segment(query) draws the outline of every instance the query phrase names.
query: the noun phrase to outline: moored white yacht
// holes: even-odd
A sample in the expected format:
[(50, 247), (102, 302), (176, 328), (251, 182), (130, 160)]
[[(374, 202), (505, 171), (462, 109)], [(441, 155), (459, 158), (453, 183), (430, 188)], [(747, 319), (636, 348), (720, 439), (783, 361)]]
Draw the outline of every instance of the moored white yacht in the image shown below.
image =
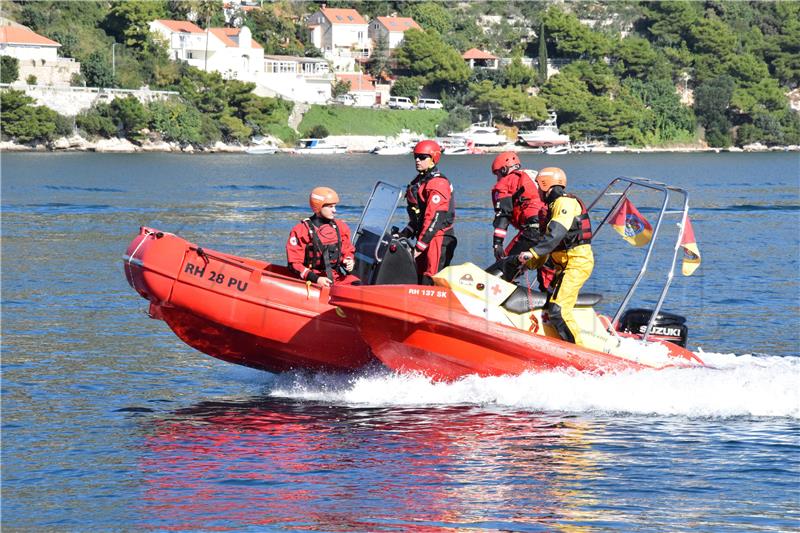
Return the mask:
[(299, 139), (296, 145), (292, 150), (292, 153), (301, 154), (337, 154), (346, 153), (346, 147), (338, 145), (330, 144), (324, 139), (310, 138)]
[(556, 113), (551, 111), (548, 119), (534, 130), (519, 131), (518, 136), (519, 140), (524, 144), (531, 147), (546, 147), (563, 145), (571, 143), (569, 135), (559, 133), (557, 125), (557, 117)]
[(508, 138), (504, 135), (499, 133), (498, 128), (492, 127), (485, 123), (474, 123), (466, 131), (455, 133), (450, 133), (448, 137), (470, 141), (475, 145), (492, 146), (497, 146), (505, 144), (509, 142)]

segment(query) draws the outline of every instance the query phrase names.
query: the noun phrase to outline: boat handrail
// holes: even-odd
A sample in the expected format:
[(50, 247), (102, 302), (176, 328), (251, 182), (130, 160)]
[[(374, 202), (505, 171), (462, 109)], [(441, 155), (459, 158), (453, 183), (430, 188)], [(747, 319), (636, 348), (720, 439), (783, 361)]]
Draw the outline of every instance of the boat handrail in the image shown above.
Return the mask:
[[(682, 240), (688, 214), (688, 192), (684, 189), (668, 185), (648, 178), (619, 176), (613, 179), (599, 195), (589, 204), (587, 211), (591, 211), (602, 198), (617, 196), (617, 199), (593, 232), (593, 238), (617, 211), (622, 202), (626, 199), (631, 188), (637, 186), (661, 192), (663, 197), (659, 214), (652, 231), (652, 235), (639, 272), (620, 305), (614, 316), (608, 329), (610, 333), (615, 334), (615, 327), (630, 301), (646, 271), (665, 215), (681, 214), (681, 218), (678, 235), (674, 247), (672, 261), (660, 294), (643, 336), (645, 342), (651, 332), (654, 323), (660, 311), (673, 278), (678, 254)], [(683, 197), (681, 209), (667, 209), (670, 204), (671, 194)], [(612, 188), (619, 183), (626, 184), (622, 192), (613, 191)]]

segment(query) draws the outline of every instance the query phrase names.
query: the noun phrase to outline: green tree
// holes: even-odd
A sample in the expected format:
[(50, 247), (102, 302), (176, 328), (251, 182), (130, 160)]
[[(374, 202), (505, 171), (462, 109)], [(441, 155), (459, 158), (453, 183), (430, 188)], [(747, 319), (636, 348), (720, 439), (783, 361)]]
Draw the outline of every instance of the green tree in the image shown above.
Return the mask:
[(476, 109), (487, 112), (490, 117), (499, 116), (504, 116), (513, 120), (525, 117), (536, 120), (542, 120), (547, 117), (547, 111), (544, 101), (537, 97), (529, 96), (516, 87), (501, 88), (493, 84), (487, 79), (479, 83), (470, 85), (471, 101)]
[(0, 83), (12, 83), (18, 80), (19, 74), (19, 60), (13, 56), (2, 55), (0, 58)]
[(154, 101), (148, 104), (148, 113), (149, 119), (148, 128), (152, 131), (158, 133), (164, 140), (185, 143), (198, 144), (203, 141), (201, 132), (202, 118), (196, 109), (183, 103), (176, 99), (171, 99), (166, 101)]
[(110, 105), (112, 116), (124, 138), (136, 141), (141, 141), (143, 137), (141, 130), (147, 126), (149, 118), (147, 114), (147, 110), (141, 102), (133, 96), (128, 96), (124, 98), (117, 98), (112, 101)]
[(706, 140), (710, 146), (721, 147), (731, 146), (732, 138), (730, 131), (732, 124), (728, 116), (728, 112), (735, 85), (734, 81), (729, 75), (724, 75), (703, 83), (696, 88), (694, 108), (699, 124), (705, 128)]
[(296, 21), (292, 7), (286, 2), (281, 2), (273, 5), (265, 5), (260, 9), (252, 10), (247, 16), (245, 23), (251, 30), (254, 39), (263, 45), (265, 54), (288, 55), (305, 55), (306, 45), (302, 36), (305, 32), (305, 28)]
[(115, 85), (111, 67), (102, 53), (98, 52), (93, 52), (81, 65), (80, 70), (85, 79), (88, 86), (101, 88), (114, 87)]
[(436, 2), (423, 2), (421, 3), (413, 3), (407, 11), (407, 15), (411, 17), (425, 30), (433, 30), (437, 32), (441, 35), (448, 35), (454, 28), (453, 15), (442, 3)]
[(408, 71), (411, 75), (419, 77), (424, 85), (442, 88), (465, 82), (470, 77), (470, 70), (458, 52), (453, 48), (445, 43), (436, 31), (421, 31), (412, 29), (405, 32), (403, 43), (395, 51), (395, 57), (399, 67)]
[(659, 55), (646, 39), (634, 36), (630, 36), (621, 40), (611, 53), (612, 54), (615, 73), (621, 77), (631, 77), (641, 79), (657, 77), (666, 77), (670, 75), (669, 65), (663, 57)]
[(26, 143), (34, 141), (48, 141), (53, 139), (57, 129), (58, 113), (44, 106), (33, 106), (34, 100), (21, 91), (7, 89), (0, 92), (0, 113), (2, 113), (2, 121), (0, 121), (0, 139), (11, 139), (21, 143)]
[(701, 16), (700, 10), (703, 4), (690, 0), (655, 0), (642, 2), (644, 15), (643, 29), (655, 38), (656, 43), (670, 47), (679, 46), (681, 42), (686, 41), (690, 30)]
[(219, 126), (223, 136), (226, 141), (233, 141), (241, 143), (247, 142), (250, 138), (252, 134), (252, 129), (246, 126), (240, 118), (228, 115), (225, 115), (219, 119)]
[(555, 49), (561, 57), (599, 59), (603, 58), (607, 53), (610, 47), (610, 43), (607, 37), (590, 29), (582, 24), (576, 15), (562, 11), (557, 6), (551, 6), (544, 15), (544, 22), (548, 39), (555, 44)]
[(738, 43), (736, 36), (721, 20), (704, 18), (698, 21), (691, 29), (689, 43), (690, 48), (695, 55), (694, 61), (695, 65), (695, 79), (700, 82), (718, 77), (727, 71), (728, 65), (735, 55)]
[(419, 97), (420, 89), (420, 80), (414, 77), (402, 77), (397, 79), (390, 89), (390, 93), (392, 96), (407, 97), (414, 101)]
[(545, 33), (545, 25), (543, 20), (540, 24), (540, 28), (538, 38), (538, 81), (540, 85), (547, 81), (547, 61), (548, 61), (546, 40)]
[(101, 102), (96, 104), (89, 109), (81, 112), (76, 117), (76, 123), (77, 127), (90, 137), (102, 137), (109, 138), (116, 135), (118, 131), (118, 127), (113, 118), (113, 113), (108, 103)]
[(765, 37), (765, 57), (770, 63), (777, 78), (785, 85), (793, 88), (800, 85), (800, 2), (775, 2), (774, 7), (778, 19), (777, 32)]
[(600, 62), (591, 63), (584, 60), (580, 60), (572, 62), (560, 70), (565, 76), (572, 76), (582, 80), (590, 92), (595, 95), (602, 95), (612, 93), (616, 91), (619, 84), (618, 80), (614, 75), (610, 67), (604, 63)]
[(345, 94), (349, 93), (351, 89), (351, 82), (348, 80), (337, 80), (333, 83), (331, 93), (333, 98), (336, 98)]
[(696, 126), (696, 121), (691, 109), (681, 104), (680, 99), (671, 81), (663, 78), (644, 81), (639, 79), (629, 78), (623, 82), (624, 86), (629, 93), (640, 101), (644, 107), (651, 112), (647, 121), (642, 124), (642, 128), (654, 142), (661, 142), (685, 139), (691, 137)]
[(533, 84), (536, 79), (537, 73), (529, 67), (523, 65), (521, 58), (517, 56), (512, 59), (511, 63), (510, 63), (502, 69), (503, 78), (506, 86), (519, 87), (527, 87)]
[(128, 46), (139, 49), (144, 47), (150, 32), (149, 25), (153, 20), (166, 18), (167, 12), (167, 6), (163, 0), (111, 0), (111, 8), (104, 24), (106, 31), (120, 42)]
[(383, 34), (380, 34), (372, 53), (371, 59), (368, 72), (376, 79), (387, 79), (392, 73), (389, 58), (389, 53), (387, 40)]

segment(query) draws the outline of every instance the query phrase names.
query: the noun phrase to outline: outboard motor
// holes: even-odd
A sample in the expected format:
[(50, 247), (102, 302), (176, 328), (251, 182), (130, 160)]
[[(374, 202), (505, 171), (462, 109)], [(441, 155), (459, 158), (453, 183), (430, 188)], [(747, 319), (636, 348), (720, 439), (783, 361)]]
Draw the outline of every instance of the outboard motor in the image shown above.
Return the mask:
[[(656, 317), (651, 330), (649, 338), (670, 342), (682, 347), (686, 347), (688, 334), (688, 330), (685, 317), (662, 311)], [(654, 311), (646, 309), (632, 309), (625, 312), (621, 318), (618, 327), (618, 331), (643, 335), (646, 331), (648, 323)]]

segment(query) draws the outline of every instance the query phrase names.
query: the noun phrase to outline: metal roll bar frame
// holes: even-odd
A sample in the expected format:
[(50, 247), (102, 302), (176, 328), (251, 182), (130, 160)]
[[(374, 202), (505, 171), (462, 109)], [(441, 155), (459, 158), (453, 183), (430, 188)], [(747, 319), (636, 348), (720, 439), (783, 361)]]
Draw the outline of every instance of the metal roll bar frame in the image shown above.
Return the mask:
[[(645, 342), (651, 332), (655, 320), (659, 313), (673, 279), (678, 254), (686, 225), (685, 221), (688, 215), (688, 205), (689, 196), (686, 190), (646, 178), (621, 176), (613, 179), (599, 195), (591, 202), (587, 208), (588, 213), (605, 197), (618, 197), (603, 219), (593, 231), (593, 238), (612, 216), (628, 196), (629, 191), (636, 186), (661, 192), (663, 196), (661, 207), (658, 217), (653, 226), (653, 232), (639, 272), (615, 314), (608, 329), (609, 333), (616, 334), (616, 328), (619, 320), (629, 303), (647, 269), (659, 231), (666, 215), (680, 214), (680, 218), (678, 235), (675, 243), (671, 265), (654, 310), (649, 320), (643, 338)], [(682, 209), (669, 209), (671, 196), (682, 197)], [(611, 189), (619, 183), (627, 184), (622, 192), (615, 192)]]

